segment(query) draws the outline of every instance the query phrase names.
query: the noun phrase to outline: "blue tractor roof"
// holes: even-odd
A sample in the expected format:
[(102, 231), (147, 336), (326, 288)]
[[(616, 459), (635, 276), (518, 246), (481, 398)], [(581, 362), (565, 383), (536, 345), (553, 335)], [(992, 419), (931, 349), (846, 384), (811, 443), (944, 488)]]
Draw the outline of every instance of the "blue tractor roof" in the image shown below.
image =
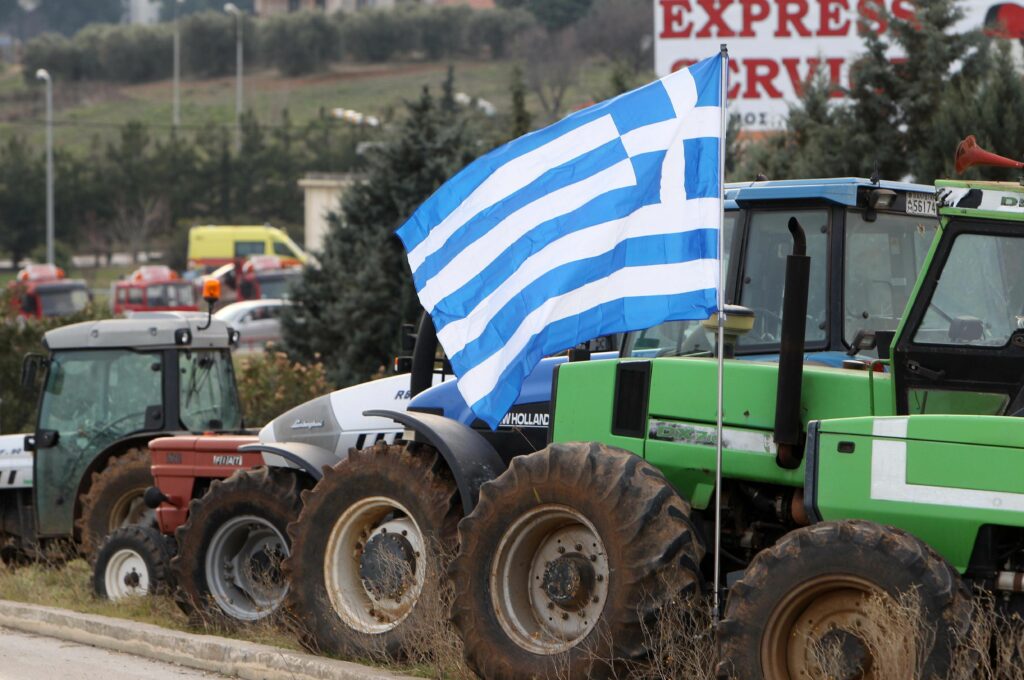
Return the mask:
[(798, 200), (819, 199), (842, 205), (857, 206), (858, 190), (882, 188), (904, 193), (914, 192), (919, 193), (934, 194), (934, 186), (905, 182), (899, 182), (880, 180), (877, 184), (866, 178), (847, 177), (795, 180), (784, 180), (726, 183), (726, 201), (732, 201), (741, 206), (746, 202), (780, 200)]

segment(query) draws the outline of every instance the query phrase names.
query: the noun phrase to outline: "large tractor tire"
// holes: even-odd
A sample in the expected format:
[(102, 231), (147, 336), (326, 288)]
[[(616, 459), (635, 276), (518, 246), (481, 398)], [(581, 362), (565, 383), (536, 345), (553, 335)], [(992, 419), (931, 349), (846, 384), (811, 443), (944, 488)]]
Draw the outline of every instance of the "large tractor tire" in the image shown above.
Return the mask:
[[(902, 531), (865, 521), (824, 522), (791, 532), (771, 548), (760, 552), (731, 589), (719, 636), (721, 651), (720, 677), (741, 680), (797, 680), (824, 676), (878, 680), (904, 673), (889, 667), (893, 659), (875, 659), (873, 649), (915, 649), (924, 666), (913, 677), (943, 677), (950, 663), (954, 642), (969, 627), (969, 597), (961, 578), (949, 564), (918, 539)], [(901, 596), (914, 591), (921, 611), (915, 612)], [(933, 631), (915, 631), (910, 618), (935, 626)]]
[(143, 503), (143, 494), (153, 483), (150, 467), (150, 450), (145, 447), (136, 447), (112, 458), (101, 471), (93, 473), (89, 490), (80, 496), (81, 513), (75, 524), (79, 534), (79, 549), (87, 558), (92, 559), (106, 537), (117, 529), (132, 525), (156, 527), (155, 513)]
[(175, 549), (173, 539), (163, 535), (153, 528), (138, 526), (128, 526), (116, 530), (107, 537), (97, 554), (93, 577), (94, 591), (98, 597), (117, 601), (125, 597), (150, 595), (155, 593), (166, 592), (170, 589), (170, 578), (169, 565)]
[(650, 637), (644, 633), (664, 606), (674, 606), (700, 591), (699, 565), (704, 555), (703, 542), (690, 520), (690, 508), (656, 469), (632, 453), (595, 443), (554, 444), (537, 453), (515, 458), (507, 472), (482, 487), (477, 507), (459, 526), (460, 550), (450, 572), (455, 585), (454, 622), (464, 642), (467, 662), (480, 676), (493, 680), (557, 677), (572, 680), (610, 675), (620, 663), (647, 656)]
[(402, 445), (377, 444), (367, 450), (351, 450), (347, 458), (325, 472), (324, 477), (305, 497), (300, 519), (289, 527), (293, 551), (284, 568), (292, 585), (288, 597), (288, 607), (302, 644), (314, 652), (359, 657), (401, 657), (407, 654), (409, 642), (445, 613), (429, 603), (438, 603), (448, 550), (452, 550), (462, 506), (456, 501), (456, 486), (448, 468), (433, 448), (413, 443)]
[(287, 526), (298, 517), (302, 502), (299, 477), (293, 471), (261, 467), (237, 471), (225, 480), (214, 480), (204, 495), (190, 502), (188, 519), (176, 532), (178, 554), (170, 563), (177, 588), (174, 596), (180, 607), (193, 619), (199, 622), (227, 625), (261, 620), (278, 611), (288, 589), (281, 570), (281, 563), (288, 554)]

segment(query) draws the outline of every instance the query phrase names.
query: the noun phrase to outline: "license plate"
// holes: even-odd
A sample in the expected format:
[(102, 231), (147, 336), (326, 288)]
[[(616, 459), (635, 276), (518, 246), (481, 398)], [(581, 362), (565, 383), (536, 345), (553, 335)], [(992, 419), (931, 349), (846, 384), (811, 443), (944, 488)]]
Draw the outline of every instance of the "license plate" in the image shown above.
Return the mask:
[(911, 215), (930, 216), (937, 216), (936, 202), (935, 198), (932, 194), (916, 193), (908, 193), (906, 201), (906, 213)]

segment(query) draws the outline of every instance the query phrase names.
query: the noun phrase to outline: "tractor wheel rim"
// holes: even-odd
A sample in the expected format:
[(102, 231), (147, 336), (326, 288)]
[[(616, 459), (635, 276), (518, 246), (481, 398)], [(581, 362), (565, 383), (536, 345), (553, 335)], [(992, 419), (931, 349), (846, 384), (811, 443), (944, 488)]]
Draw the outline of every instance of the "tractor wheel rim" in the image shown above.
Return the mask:
[(394, 499), (377, 496), (362, 499), (348, 507), (332, 528), (325, 551), (324, 574), (325, 584), (332, 607), (341, 620), (352, 629), (365, 634), (382, 634), (394, 629), (411, 614), (422, 592), (426, 578), (425, 541), (421, 530), (406, 507)]
[(142, 490), (133, 490), (120, 497), (114, 505), (109, 516), (108, 527), (108, 534), (120, 528), (132, 525), (156, 525), (156, 519), (155, 510), (149, 508), (145, 505)]
[(838, 644), (838, 667), (830, 669), (841, 680), (873, 680), (877, 679), (869, 644), (862, 633), (868, 625), (878, 626), (880, 622), (873, 622), (865, 607), (870, 599), (882, 592), (876, 585), (860, 577), (842, 574), (828, 574), (808, 580), (785, 595), (767, 619), (761, 645), (761, 658), (766, 680), (785, 680), (820, 676), (826, 671), (822, 667), (823, 644)]
[(501, 537), (490, 572), (490, 588), (492, 605), (503, 630), (521, 648), (537, 654), (551, 655), (567, 651), (585, 639), (599, 622), (607, 599), (610, 571), (604, 544), (592, 523), (577, 510), (561, 505), (541, 505), (522, 515)]
[(119, 600), (126, 597), (143, 596), (149, 594), (150, 576), (144, 559), (141, 554), (132, 549), (125, 548), (115, 552), (108, 561), (104, 574), (104, 584), (107, 597), (111, 600)]
[(219, 608), (229, 617), (243, 621), (255, 621), (263, 618), (275, 611), (287, 594), (288, 588), (280, 567), (281, 563), (289, 554), (288, 544), (282, 533), (266, 519), (252, 515), (234, 517), (217, 529), (210, 542), (205, 559), (206, 580), (212, 597)]

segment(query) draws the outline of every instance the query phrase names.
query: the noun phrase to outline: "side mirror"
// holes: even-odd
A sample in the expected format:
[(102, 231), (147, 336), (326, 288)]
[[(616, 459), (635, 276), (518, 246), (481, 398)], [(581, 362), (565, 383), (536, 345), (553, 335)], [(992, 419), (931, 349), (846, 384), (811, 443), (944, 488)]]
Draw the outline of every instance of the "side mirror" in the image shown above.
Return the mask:
[(416, 338), (416, 327), (412, 324), (401, 324), (401, 348), (403, 352), (411, 353), (414, 350)]
[(23, 390), (28, 391), (35, 387), (40, 367), (46, 359), (42, 354), (31, 353), (25, 355), (23, 359), (21, 377), (21, 386)]
[(847, 353), (850, 356), (854, 356), (860, 352), (875, 349), (877, 345), (876, 331), (868, 329), (859, 329), (856, 334)]

